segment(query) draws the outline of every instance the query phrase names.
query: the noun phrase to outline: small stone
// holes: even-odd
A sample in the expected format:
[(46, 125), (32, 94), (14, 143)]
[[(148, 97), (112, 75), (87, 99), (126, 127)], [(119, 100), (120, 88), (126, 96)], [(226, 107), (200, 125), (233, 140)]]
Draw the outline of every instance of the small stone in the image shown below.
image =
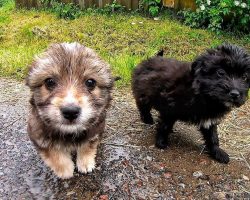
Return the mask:
[(172, 176), (173, 175), (169, 172), (166, 172), (165, 174), (164, 172), (164, 176), (166, 179), (170, 179)]
[(185, 189), (185, 184), (184, 183), (181, 183), (177, 185), (181, 187), (184, 189)]
[(74, 191), (71, 191), (66, 194), (68, 196), (69, 196), (75, 193)]
[(99, 198), (99, 200), (108, 200), (108, 195), (101, 195)]
[(198, 179), (199, 178), (203, 177), (203, 173), (201, 171), (197, 171), (193, 173), (193, 176)]
[(225, 192), (215, 192), (213, 195), (213, 199), (220, 200), (226, 200), (226, 196)]
[(155, 21), (159, 21), (161, 19), (159, 17), (155, 17), (153, 18)]
[(247, 175), (242, 175), (242, 179), (246, 181), (249, 181), (249, 177), (245, 176)]
[(150, 161), (152, 161), (152, 157), (148, 156), (147, 155), (147, 160)]

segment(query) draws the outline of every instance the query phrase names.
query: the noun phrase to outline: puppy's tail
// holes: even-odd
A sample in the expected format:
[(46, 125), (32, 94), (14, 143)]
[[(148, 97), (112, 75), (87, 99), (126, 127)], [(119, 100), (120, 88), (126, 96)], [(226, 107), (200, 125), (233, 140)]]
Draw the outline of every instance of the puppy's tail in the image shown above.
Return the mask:
[(155, 55), (157, 56), (161, 56), (161, 58), (164, 54), (164, 50), (162, 49)]

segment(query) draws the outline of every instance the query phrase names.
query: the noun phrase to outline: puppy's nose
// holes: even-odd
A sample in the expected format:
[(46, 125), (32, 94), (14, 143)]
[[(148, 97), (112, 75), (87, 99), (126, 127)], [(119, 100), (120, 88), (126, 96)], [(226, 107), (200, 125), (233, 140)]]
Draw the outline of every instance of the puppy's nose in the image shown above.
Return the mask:
[(66, 106), (61, 108), (61, 112), (64, 118), (71, 121), (77, 118), (79, 115), (81, 111), (81, 108), (77, 106), (72, 105), (70, 106)]
[(229, 95), (234, 99), (238, 99), (240, 96), (240, 94), (238, 90), (234, 89), (230, 91)]

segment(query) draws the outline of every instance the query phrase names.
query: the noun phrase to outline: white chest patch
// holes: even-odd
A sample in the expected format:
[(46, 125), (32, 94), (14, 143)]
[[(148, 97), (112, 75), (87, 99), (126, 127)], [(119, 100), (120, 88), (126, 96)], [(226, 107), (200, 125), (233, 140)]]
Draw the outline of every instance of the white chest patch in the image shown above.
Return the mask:
[(199, 125), (199, 127), (203, 127), (207, 129), (211, 126), (219, 123), (221, 120), (217, 118), (212, 119), (202, 120)]

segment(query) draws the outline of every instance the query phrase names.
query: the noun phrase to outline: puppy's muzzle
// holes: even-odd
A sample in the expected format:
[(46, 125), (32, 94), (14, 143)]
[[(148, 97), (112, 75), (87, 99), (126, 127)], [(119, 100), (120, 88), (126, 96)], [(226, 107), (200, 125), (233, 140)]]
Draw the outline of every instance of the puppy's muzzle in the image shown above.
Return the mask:
[(78, 118), (81, 112), (81, 108), (79, 106), (73, 105), (67, 105), (69, 106), (65, 106), (60, 109), (62, 114), (64, 118), (70, 121), (72, 121)]
[(238, 100), (240, 97), (240, 92), (238, 90), (234, 89), (232, 90), (231, 90), (229, 94), (232, 99), (234, 100)]

